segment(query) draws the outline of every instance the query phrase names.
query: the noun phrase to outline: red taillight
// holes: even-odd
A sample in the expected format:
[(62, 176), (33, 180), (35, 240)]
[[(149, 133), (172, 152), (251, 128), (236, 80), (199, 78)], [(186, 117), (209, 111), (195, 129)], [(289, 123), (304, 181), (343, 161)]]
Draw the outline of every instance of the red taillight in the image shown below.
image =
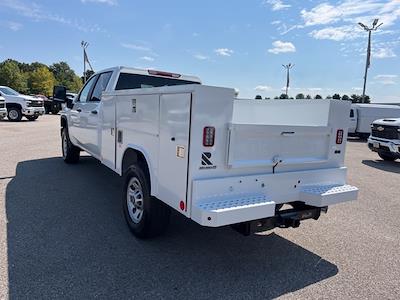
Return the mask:
[(215, 138), (215, 127), (204, 127), (203, 132), (203, 146), (207, 147), (211, 147), (214, 146)]
[(342, 129), (338, 129), (340, 130), (337, 130), (336, 140), (336, 144), (341, 144), (343, 143), (343, 139), (344, 131)]
[(166, 72), (162, 71), (152, 70), (148, 70), (148, 73), (151, 75), (156, 75), (160, 76), (176, 78), (180, 78), (182, 76), (179, 74)]

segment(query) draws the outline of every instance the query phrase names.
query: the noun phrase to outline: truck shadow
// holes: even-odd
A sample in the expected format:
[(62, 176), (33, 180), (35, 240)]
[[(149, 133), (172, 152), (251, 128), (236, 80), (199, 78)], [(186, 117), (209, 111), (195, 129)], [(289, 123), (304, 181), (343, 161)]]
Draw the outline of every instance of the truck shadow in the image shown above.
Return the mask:
[(172, 216), (170, 228), (165, 236), (146, 241), (137, 240), (131, 235), (122, 217), (121, 202), (121, 179), (92, 158), (84, 157), (78, 165), (65, 165), (60, 158), (49, 158), (22, 162), (18, 164), (15, 177), (10, 181), (6, 189), (6, 209), (7, 217), (9, 293), (10, 298), (120, 298), (258, 298), (269, 299), (298, 290), (336, 275), (338, 270), (334, 264), (276, 234), (264, 236), (256, 235), (244, 237), (228, 228), (203, 228), (175, 212)]
[(391, 161), (377, 160), (362, 160), (362, 163), (365, 165), (384, 171), (400, 174), (400, 163), (399, 161), (389, 162)]

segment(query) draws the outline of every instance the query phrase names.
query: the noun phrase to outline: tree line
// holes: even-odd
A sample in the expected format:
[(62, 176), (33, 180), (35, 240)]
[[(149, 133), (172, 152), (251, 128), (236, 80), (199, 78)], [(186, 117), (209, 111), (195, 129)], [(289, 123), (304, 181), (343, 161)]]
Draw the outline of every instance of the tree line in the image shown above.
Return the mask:
[[(325, 99), (334, 99), (341, 100), (350, 101), (353, 103), (370, 103), (371, 101), (370, 97), (366, 94), (364, 102), (363, 99), (362, 95), (353, 94), (349, 96), (345, 94), (341, 96), (341, 95), (336, 93), (332, 96), (328, 95)], [(310, 95), (304, 95), (303, 93), (299, 93), (295, 97), (290, 97), (286, 94), (282, 94), (279, 96), (274, 97), (273, 99), (323, 99), (323, 97), (322, 96), (318, 94), (313, 97)], [(263, 99), (261, 95), (256, 95), (255, 99), (259, 100)], [(267, 97), (264, 99), (268, 100), (272, 98)]]
[(31, 94), (35, 95), (40, 94), (47, 96), (52, 95), (54, 85), (62, 85), (66, 87), (68, 91), (74, 92), (78, 92), (82, 86), (82, 78), (77, 75), (70, 67), (67, 63), (62, 61), (48, 66), (45, 64), (39, 62), (27, 63), (21, 62), (11, 59), (7, 59), (0, 63), (0, 85), (8, 86), (17, 91), (24, 94)]

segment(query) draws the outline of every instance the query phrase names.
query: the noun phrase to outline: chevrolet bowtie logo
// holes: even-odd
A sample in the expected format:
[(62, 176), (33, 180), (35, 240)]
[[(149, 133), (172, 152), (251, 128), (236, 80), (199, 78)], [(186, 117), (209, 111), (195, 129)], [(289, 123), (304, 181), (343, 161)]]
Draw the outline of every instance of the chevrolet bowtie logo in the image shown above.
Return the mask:
[(376, 130), (380, 131), (384, 131), (384, 127), (380, 126), (376, 128), (378, 129)]

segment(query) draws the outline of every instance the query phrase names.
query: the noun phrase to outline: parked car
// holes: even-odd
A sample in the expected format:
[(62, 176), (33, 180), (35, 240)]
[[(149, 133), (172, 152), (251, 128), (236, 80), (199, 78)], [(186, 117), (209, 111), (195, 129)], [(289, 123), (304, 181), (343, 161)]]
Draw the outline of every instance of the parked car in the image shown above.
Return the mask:
[(7, 111), (7, 116), (10, 121), (20, 121), (24, 115), (28, 120), (32, 121), (36, 120), (39, 116), (44, 114), (44, 106), (43, 101), (39, 98), (21, 94), (7, 86), (0, 86), (0, 96), (3, 96), (5, 99)]
[(400, 158), (400, 118), (397, 119), (393, 118), (387, 118), (374, 121), (371, 127), (372, 129), (372, 133), (368, 140), (368, 146), (372, 151), (377, 152), (379, 156), (384, 160), (389, 161), (393, 161)]
[(6, 117), (7, 113), (7, 110), (5, 104), (5, 98), (1, 96), (0, 97), (0, 120), (1, 120)]
[(130, 229), (137, 237), (146, 238), (161, 234), (167, 227), (171, 208), (203, 226), (216, 227), (228, 225), (246, 235), (252, 232), (269, 230), (275, 227), (298, 227), (301, 221), (307, 219), (318, 219), (328, 206), (357, 198), (358, 189), (346, 183), (346, 169), (344, 162), (350, 102), (337, 100), (291, 101), (265, 101), (241, 100), (236, 98), (234, 89), (201, 85), (201, 81), (196, 77), (166, 72), (119, 67), (114, 67), (95, 74), (86, 83), (74, 101), (66, 100), (66, 90), (62, 87), (55, 87), (54, 98), (67, 101), (61, 120), (62, 155), (65, 163), (78, 163), (82, 149), (124, 178), (123, 195), (122, 199), (124, 215)]
[(350, 112), (350, 117), (349, 136), (357, 136), (364, 139), (367, 139), (371, 133), (371, 125), (375, 120), (385, 118), (400, 118), (400, 107), (395, 105), (366, 104), (352, 104)]

